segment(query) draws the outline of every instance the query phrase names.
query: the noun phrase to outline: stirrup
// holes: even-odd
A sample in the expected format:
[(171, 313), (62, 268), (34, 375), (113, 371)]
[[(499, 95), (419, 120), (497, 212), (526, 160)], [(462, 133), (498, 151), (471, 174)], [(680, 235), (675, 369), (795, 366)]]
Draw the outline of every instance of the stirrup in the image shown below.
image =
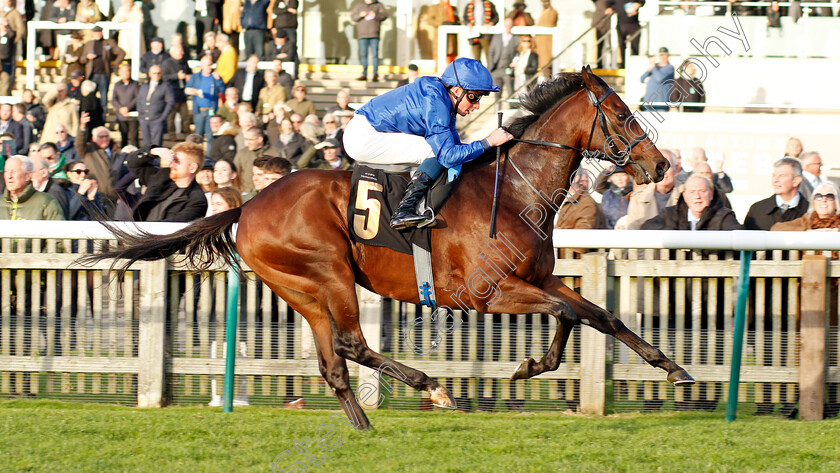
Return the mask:
[(431, 219), (421, 222), (417, 226), (417, 228), (435, 227), (437, 223), (435, 214), (432, 208), (428, 207), (419, 215), (425, 215), (427, 212), (431, 214)]

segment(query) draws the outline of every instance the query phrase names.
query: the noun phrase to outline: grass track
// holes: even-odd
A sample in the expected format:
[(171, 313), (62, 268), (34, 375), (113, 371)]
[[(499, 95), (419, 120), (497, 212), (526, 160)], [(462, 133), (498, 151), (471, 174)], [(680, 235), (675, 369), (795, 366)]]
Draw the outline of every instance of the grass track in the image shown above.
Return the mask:
[[(238, 408), (231, 414), (223, 414), (219, 408), (177, 407), (155, 410), (56, 401), (14, 400), (0, 402), (0, 469), (4, 472), (234, 472), (270, 472), (273, 458), (285, 450), (291, 451), (275, 471), (282, 471), (297, 461), (305, 462), (309, 472), (763, 472), (840, 472), (840, 419), (817, 422), (790, 421), (779, 418), (743, 416), (735, 423), (725, 423), (722, 412), (638, 414), (593, 418), (560, 414), (536, 414), (375, 411), (370, 416), (375, 432), (357, 432), (333, 418), (330, 411), (290, 411), (273, 408)], [(337, 432), (327, 443), (342, 441), (331, 451), (325, 452), (312, 441), (309, 447), (312, 457), (323, 462), (317, 466), (295, 451), (295, 444), (313, 440), (320, 425), (333, 424)]]

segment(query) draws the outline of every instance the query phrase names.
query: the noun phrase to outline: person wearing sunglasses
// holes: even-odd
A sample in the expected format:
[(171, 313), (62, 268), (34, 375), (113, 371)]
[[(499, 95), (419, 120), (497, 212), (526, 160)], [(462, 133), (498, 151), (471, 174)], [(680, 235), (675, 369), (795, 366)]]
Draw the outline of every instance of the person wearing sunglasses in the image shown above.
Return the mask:
[(477, 60), (459, 57), (448, 66), (441, 77), (420, 77), (413, 83), (403, 86), (372, 99), (357, 111), (345, 129), (344, 144), (349, 157), (362, 164), (418, 166), (390, 223), (396, 230), (433, 225), (434, 217), (416, 209), (418, 203), (432, 183), (447, 167), (457, 174), (461, 165), (478, 157), (492, 147), (501, 145), (514, 137), (502, 128), (496, 129), (484, 139), (470, 143), (462, 143), (455, 127), (456, 116), (467, 116), (479, 109), (482, 97), (501, 89), (493, 83), (490, 72)]
[(831, 231), (835, 232), (840, 231), (840, 208), (837, 203), (840, 192), (835, 184), (823, 180), (812, 193), (808, 212), (799, 218), (789, 221), (776, 223), (771, 227), (770, 231)]

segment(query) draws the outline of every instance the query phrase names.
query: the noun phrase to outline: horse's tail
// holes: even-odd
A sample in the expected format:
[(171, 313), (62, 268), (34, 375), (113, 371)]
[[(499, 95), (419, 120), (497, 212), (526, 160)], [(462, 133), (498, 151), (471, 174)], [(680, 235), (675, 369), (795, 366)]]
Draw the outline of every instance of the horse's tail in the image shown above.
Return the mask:
[(84, 265), (113, 258), (112, 270), (117, 266), (117, 259), (126, 261), (118, 268), (117, 276), (120, 280), (132, 264), (138, 261), (152, 261), (168, 257), (177, 253), (183, 251), (188, 265), (193, 271), (207, 271), (217, 258), (221, 258), (230, 266), (238, 270), (235, 242), (231, 230), (233, 226), (241, 217), (241, 208), (238, 207), (219, 214), (197, 220), (189, 226), (169, 235), (155, 235), (141, 230), (130, 232), (104, 221), (99, 222), (115, 235), (120, 244), (120, 248), (106, 252), (84, 256), (77, 261)]

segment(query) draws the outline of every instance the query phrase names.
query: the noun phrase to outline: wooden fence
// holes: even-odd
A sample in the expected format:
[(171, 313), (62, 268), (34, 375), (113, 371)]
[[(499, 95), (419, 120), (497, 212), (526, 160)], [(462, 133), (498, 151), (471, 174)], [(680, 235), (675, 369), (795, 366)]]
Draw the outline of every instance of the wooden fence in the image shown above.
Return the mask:
[[(558, 259), (555, 270), (570, 286), (581, 288), (585, 297), (615, 313), (624, 323), (689, 370), (699, 383), (692, 387), (671, 387), (662, 371), (649, 367), (623, 345), (585, 326), (574, 331), (559, 369), (530, 380), (509, 381), (520, 360), (544, 355), (556, 328), (555, 319), (539, 314), (519, 315), (456, 312), (463, 323), (450, 334), (439, 334), (428, 312), (415, 306), (386, 300), (360, 289), (362, 329), (371, 346), (444, 382), (463, 410), (579, 410), (600, 415), (607, 411), (666, 409), (714, 409), (726, 402), (731, 352), (734, 297), (739, 265), (734, 252), (719, 252), (706, 256), (697, 251), (632, 250), (622, 251), (598, 250), (571, 258)], [(170, 260), (135, 265), (122, 283), (107, 284), (110, 274), (107, 262), (83, 269), (71, 266), (77, 255), (115, 242), (106, 240), (4, 239), (0, 253), (0, 395), (69, 398), (155, 407), (170, 403), (207, 403), (223, 391), (226, 279), (224, 267), (195, 276)], [(236, 387), (239, 401), (276, 406), (303, 397), (309, 407), (338, 408), (337, 402), (321, 379), (309, 327), (248, 270), (241, 286)], [(741, 378), (740, 401), (758, 412), (789, 412), (798, 401), (800, 381), (800, 288), (804, 269), (800, 251), (758, 253), (752, 265), (747, 340)], [(840, 374), (837, 322), (837, 264), (824, 258), (823, 325), (801, 343), (822, 341), (822, 359), (812, 361), (822, 373), (827, 414), (837, 411)], [(388, 408), (429, 409), (428, 396), (389, 379), (381, 387)], [(370, 371), (349, 363), (354, 383), (371, 375)]]

